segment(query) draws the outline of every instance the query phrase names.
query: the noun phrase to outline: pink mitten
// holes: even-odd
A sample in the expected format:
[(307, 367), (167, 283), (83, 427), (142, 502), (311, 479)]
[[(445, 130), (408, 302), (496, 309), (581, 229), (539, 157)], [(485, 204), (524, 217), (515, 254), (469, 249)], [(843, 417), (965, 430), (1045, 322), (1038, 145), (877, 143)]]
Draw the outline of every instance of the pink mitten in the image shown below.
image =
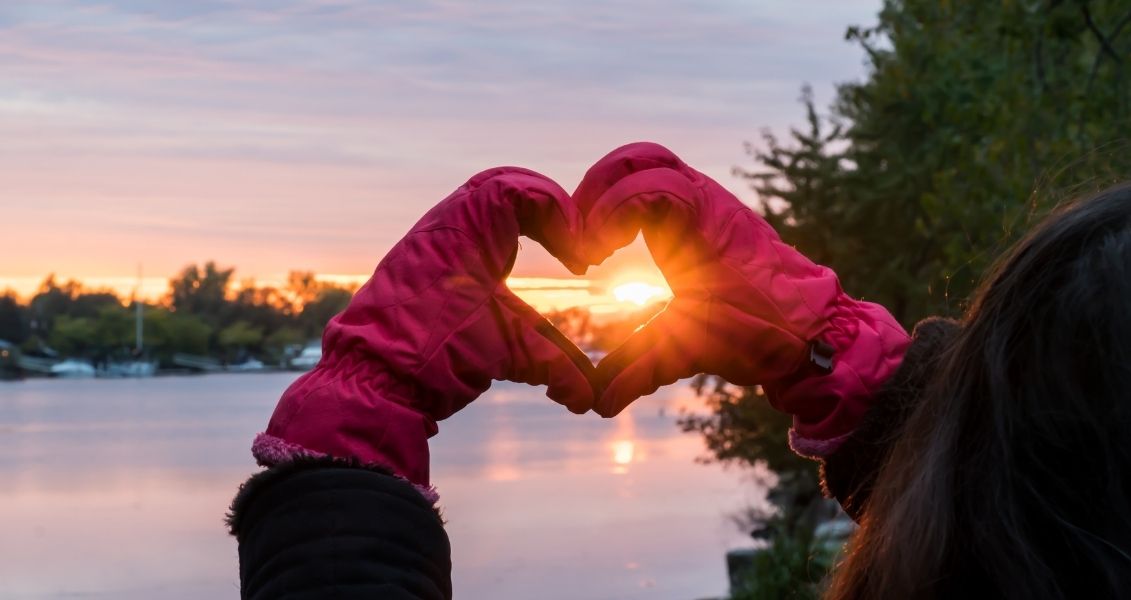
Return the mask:
[(430, 489), (427, 439), (438, 431), (436, 423), (464, 407), (487, 389), (493, 379), (548, 385), (548, 396), (578, 414), (591, 409), (594, 399), (595, 370), (587, 357), (541, 315), (517, 297), (504, 285), (518, 251), (518, 237), (523, 234), (537, 241), (571, 269), (585, 272), (576, 252), (580, 215), (572, 201), (558, 185), (536, 172), (504, 166), (478, 174), (426, 214), (378, 265), (372, 277), (356, 294), (347, 309), (328, 323), (323, 336), (323, 358), (313, 371), (299, 378), (282, 396), (265, 431), (256, 437), (252, 450), (260, 464), (271, 465), (297, 457), (329, 455), (386, 467), (425, 490)]
[(895, 371), (909, 342), (906, 332), (882, 306), (852, 299), (842, 291), (834, 271), (815, 264), (781, 240), (765, 220), (713, 180), (691, 168), (665, 147), (639, 142), (614, 150), (590, 169), (573, 196), (585, 216), (584, 250), (588, 263), (597, 265), (615, 250), (631, 242), (641, 229), (650, 251), (675, 295), (667, 308), (600, 363), (597, 373), (606, 387), (594, 410), (605, 416), (615, 415), (632, 401), (678, 379), (706, 371), (739, 385), (762, 384), (773, 406), (794, 416), (791, 444), (804, 455), (828, 455), (858, 426), (876, 389)]

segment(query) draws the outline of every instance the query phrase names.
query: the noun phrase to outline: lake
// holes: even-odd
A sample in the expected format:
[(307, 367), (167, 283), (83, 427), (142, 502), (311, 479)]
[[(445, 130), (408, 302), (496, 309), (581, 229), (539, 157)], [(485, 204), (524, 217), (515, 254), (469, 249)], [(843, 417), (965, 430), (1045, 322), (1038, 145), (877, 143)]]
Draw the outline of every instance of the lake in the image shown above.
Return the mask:
[[(599, 600), (646, 598), (684, 600), (720, 596), (726, 593), (725, 551), (750, 542), (728, 518), (762, 494), (741, 472), (694, 462), (705, 450), (698, 436), (681, 433), (674, 422), (680, 408), (699, 405), (686, 382), (640, 400), (614, 420), (574, 415), (545, 398), (543, 389), (498, 382), (486, 395), (441, 425), (432, 443), (432, 478), (439, 491), (453, 550), (455, 598)], [(120, 380), (31, 380), (0, 385), (0, 594), (5, 599), (79, 598), (88, 599), (238, 599), (237, 544), (224, 531), (222, 517), (239, 484), (257, 469), (248, 449), (253, 435), (263, 429), (277, 399), (295, 374), (273, 373)]]

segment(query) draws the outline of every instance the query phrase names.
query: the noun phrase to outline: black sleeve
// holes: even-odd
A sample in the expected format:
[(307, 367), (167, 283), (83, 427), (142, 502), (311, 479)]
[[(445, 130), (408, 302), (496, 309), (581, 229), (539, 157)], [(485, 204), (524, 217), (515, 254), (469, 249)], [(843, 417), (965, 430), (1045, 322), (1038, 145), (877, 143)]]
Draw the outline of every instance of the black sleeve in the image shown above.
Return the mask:
[(960, 329), (958, 322), (946, 319), (932, 318), (922, 321), (915, 327), (911, 344), (900, 367), (878, 394), (863, 423), (839, 449), (821, 462), (821, 482), (826, 495), (836, 498), (848, 514), (856, 521), (862, 515), (877, 475), (894, 441), (901, 433), (903, 424), (920, 401), (923, 390), (937, 369), (938, 359)]
[(258, 473), (241, 486), (228, 515), (229, 530), (237, 538), (240, 568), (241, 599), (282, 599), (362, 598), (448, 600), (452, 597), (450, 547), (440, 516), (430, 503), (407, 482), (388, 473), (351, 462), (328, 458), (301, 460)]

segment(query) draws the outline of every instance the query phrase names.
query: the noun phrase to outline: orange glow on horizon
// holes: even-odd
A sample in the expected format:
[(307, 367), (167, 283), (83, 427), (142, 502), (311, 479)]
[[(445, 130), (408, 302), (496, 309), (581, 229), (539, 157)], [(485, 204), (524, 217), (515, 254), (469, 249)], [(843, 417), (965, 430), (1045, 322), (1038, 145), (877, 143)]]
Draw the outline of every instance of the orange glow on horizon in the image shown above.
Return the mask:
[(620, 284), (612, 289), (613, 296), (620, 302), (630, 302), (639, 306), (645, 306), (650, 300), (662, 296), (666, 291), (659, 286), (634, 281)]
[[(634, 310), (649, 303), (671, 296), (670, 290), (658, 272), (651, 273), (641, 268), (621, 269), (611, 277), (595, 271), (590, 277), (512, 276), (507, 279), (508, 287), (537, 310), (547, 312), (577, 307), (585, 308), (597, 315), (613, 315)], [(159, 303), (165, 299), (169, 291), (170, 276), (146, 276), (139, 279), (135, 276), (75, 276), (65, 273), (57, 273), (54, 280), (60, 285), (71, 280), (81, 283), (85, 289), (112, 292), (127, 301), (136, 294), (148, 302)], [(23, 302), (29, 301), (39, 290), (45, 280), (45, 276), (0, 277), (0, 294), (13, 293)], [(287, 275), (254, 276), (244, 277), (238, 271), (231, 284), (232, 292), (248, 285), (286, 289)], [(314, 276), (317, 281), (355, 289), (368, 280), (370, 274), (327, 273)]]

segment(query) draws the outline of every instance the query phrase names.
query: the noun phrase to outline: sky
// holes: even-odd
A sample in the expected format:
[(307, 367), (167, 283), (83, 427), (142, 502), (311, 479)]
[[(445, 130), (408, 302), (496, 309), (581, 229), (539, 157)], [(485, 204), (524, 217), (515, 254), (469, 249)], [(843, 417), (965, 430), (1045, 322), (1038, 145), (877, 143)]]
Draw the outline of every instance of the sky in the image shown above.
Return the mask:
[[(781, 135), (803, 120), (799, 88), (809, 82), (822, 106), (832, 99), (835, 84), (864, 76), (862, 53), (843, 38), (847, 25), (874, 23), (880, 0), (573, 0), (544, 3), (527, 0), (252, 0), (143, 1), (10, 0), (0, 3), (0, 287), (27, 293), (49, 273), (119, 286), (135, 280), (139, 267), (154, 287), (187, 264), (212, 260), (237, 268), (237, 277), (281, 281), (291, 269), (331, 275), (366, 274), (425, 211), (482, 168), (510, 164), (541, 171), (571, 191), (589, 165), (620, 144), (641, 140), (661, 142), (749, 202), (753, 196), (731, 172), (735, 165), (749, 165), (743, 142), (757, 142), (764, 127)], [(534, 243), (525, 243), (514, 274), (526, 277), (566, 277), (569, 273)], [(639, 245), (594, 277), (610, 278), (628, 268), (651, 270)]]

